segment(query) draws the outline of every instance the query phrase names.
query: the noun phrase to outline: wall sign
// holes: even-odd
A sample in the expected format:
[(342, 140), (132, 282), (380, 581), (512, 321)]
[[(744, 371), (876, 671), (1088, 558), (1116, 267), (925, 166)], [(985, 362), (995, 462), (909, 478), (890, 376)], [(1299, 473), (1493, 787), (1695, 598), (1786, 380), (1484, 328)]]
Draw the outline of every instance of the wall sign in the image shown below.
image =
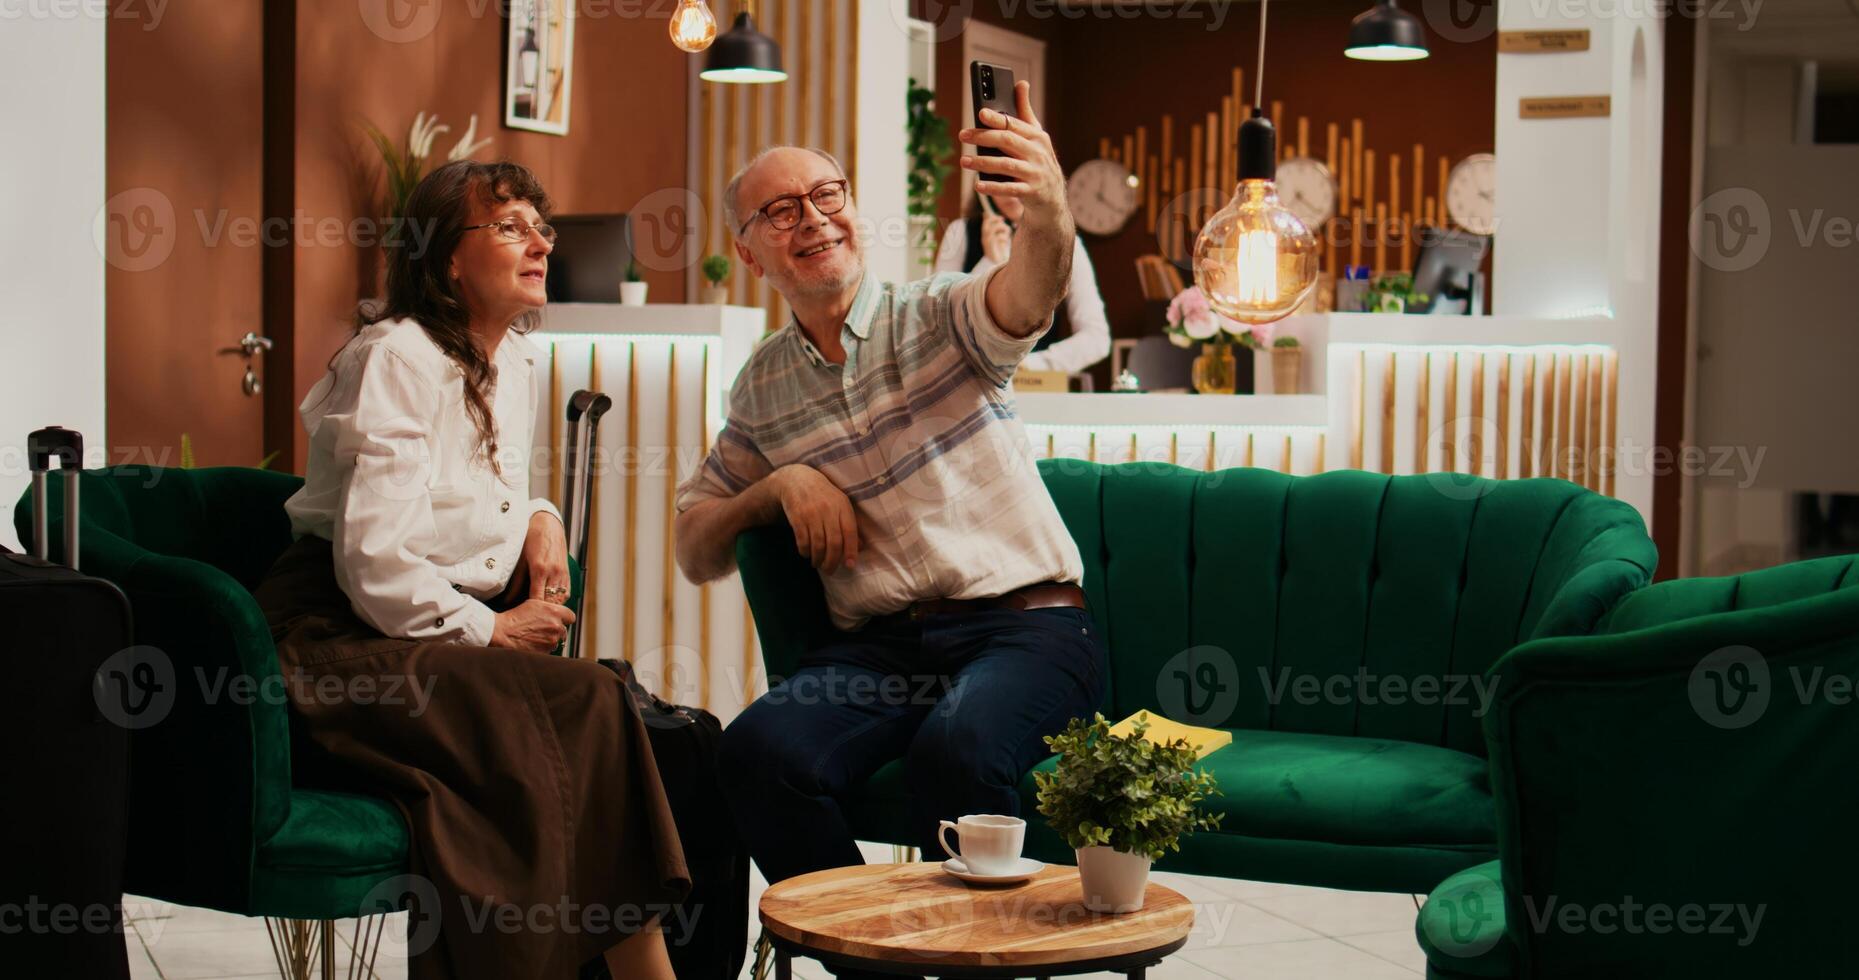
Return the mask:
[(1569, 29), (1565, 30), (1516, 30), (1499, 32), (1499, 53), (1554, 53), (1587, 51), (1590, 47), (1590, 29)]
[(1611, 112), (1611, 97), (1603, 95), (1588, 96), (1533, 97), (1520, 99), (1520, 118), (1527, 119), (1607, 117)]

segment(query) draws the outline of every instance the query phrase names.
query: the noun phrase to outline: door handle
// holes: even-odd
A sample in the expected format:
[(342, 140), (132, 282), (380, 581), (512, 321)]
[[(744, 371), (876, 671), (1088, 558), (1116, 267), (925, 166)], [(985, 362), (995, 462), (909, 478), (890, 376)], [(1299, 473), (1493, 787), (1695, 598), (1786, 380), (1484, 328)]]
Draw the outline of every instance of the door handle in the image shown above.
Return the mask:
[(247, 366), (241, 381), (241, 387), (244, 394), (249, 397), (258, 395), (262, 390), (262, 383), (252, 367), (251, 362), (255, 355), (271, 350), (274, 344), (272, 340), (249, 330), (240, 340), (238, 346), (219, 349), (218, 354), (239, 354), (247, 360)]
[(249, 331), (240, 339), (238, 346), (219, 349), (218, 353), (225, 354), (232, 353), (239, 354), (249, 359), (259, 353), (266, 352), (272, 349), (274, 342), (269, 338)]

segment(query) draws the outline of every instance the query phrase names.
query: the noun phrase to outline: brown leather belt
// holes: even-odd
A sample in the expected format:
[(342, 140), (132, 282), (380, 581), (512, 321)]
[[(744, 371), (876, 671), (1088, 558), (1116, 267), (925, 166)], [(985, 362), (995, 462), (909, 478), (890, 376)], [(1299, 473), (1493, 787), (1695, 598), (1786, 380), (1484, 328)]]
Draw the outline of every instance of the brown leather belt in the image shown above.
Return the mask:
[(902, 610), (879, 619), (917, 621), (931, 615), (965, 614), (988, 610), (1011, 609), (1022, 611), (1050, 608), (1086, 608), (1085, 595), (1077, 584), (1054, 582), (1042, 582), (1020, 588), (999, 596), (970, 599), (935, 599), (919, 601)]

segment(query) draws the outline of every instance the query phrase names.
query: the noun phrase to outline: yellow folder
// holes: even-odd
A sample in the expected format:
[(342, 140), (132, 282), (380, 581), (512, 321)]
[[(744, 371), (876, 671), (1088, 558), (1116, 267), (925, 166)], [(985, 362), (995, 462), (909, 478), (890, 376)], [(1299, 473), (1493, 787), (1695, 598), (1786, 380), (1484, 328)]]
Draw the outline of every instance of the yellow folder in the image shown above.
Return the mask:
[(1110, 730), (1113, 735), (1126, 737), (1133, 733), (1137, 720), (1147, 718), (1148, 725), (1144, 733), (1144, 738), (1158, 744), (1168, 744), (1184, 738), (1195, 751), (1197, 759), (1202, 759), (1231, 743), (1233, 737), (1229, 731), (1188, 725), (1168, 719), (1147, 711), (1140, 711), (1114, 725)]

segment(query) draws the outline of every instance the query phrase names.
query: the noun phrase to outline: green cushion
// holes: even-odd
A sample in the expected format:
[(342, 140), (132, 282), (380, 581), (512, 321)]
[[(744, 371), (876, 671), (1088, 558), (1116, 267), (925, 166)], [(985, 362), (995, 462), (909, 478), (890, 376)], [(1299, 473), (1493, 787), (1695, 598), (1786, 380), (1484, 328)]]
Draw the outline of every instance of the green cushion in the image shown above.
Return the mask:
[(259, 846), (253, 871), (252, 913), (300, 919), (351, 917), (360, 912), (364, 898), (377, 884), (406, 871), (409, 841), (407, 827), (399, 811), (384, 799), (341, 792), (297, 790), (291, 794), (289, 816), (276, 835)]
[(1429, 963), (1429, 976), (1503, 978), (1513, 976), (1513, 948), (1506, 934), (1506, 913), (1499, 861), (1493, 861), (1461, 871), (1440, 884), (1429, 896), (1417, 919), (1415, 933)]
[[(1496, 855), (1492, 808), (1484, 760), (1454, 750), (1390, 740), (1236, 730), (1234, 744), (1207, 757), (1200, 765), (1218, 778), (1223, 794), (1208, 801), (1209, 808), (1224, 815), (1222, 828), (1189, 837), (1182, 851), (1193, 860), (1164, 862), (1164, 866), (1232, 876), (1270, 879), (1294, 871), (1301, 879), (1337, 887), (1371, 887), (1377, 890), (1424, 892), (1453, 870)], [(858, 839), (914, 845), (902, 762), (893, 762), (880, 769), (848, 803), (848, 818)], [(1070, 860), (1070, 850), (1050, 831), (1029, 836), (1029, 853), (1044, 860)], [(1038, 832), (1036, 788), (1031, 772), (1022, 780), (1022, 814), (1033, 817)], [(1057, 764), (1054, 755), (1033, 770), (1051, 771)]]

